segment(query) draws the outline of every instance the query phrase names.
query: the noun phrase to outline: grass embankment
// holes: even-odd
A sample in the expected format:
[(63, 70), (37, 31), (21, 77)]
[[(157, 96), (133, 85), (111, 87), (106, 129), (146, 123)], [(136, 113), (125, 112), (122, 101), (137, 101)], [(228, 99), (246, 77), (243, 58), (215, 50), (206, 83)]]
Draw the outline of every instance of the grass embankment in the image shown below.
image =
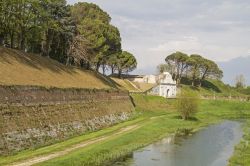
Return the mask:
[(239, 98), (237, 97), (247, 98), (247, 95), (241, 93), (234, 88), (229, 85), (227, 85), (221, 81), (219, 80), (215, 80), (211, 79), (203, 81), (203, 83), (201, 87), (195, 87), (191, 86), (191, 84), (190, 80), (186, 79), (185, 78), (181, 85), (181, 89), (184, 91), (193, 91), (198, 92), (201, 96), (212, 97), (226, 97)]
[(238, 144), (235, 148), (234, 155), (231, 157), (229, 166), (250, 166), (250, 121), (249, 119), (245, 122), (244, 127), (244, 133), (243, 138), (239, 145)]
[(83, 70), (78, 68), (72, 67), (68, 67), (53, 60), (48, 58), (37, 55), (25, 53), (17, 50), (0, 47), (0, 85), (21, 85), (51, 87), (65, 88), (69, 88), (76, 87), (74, 88), (105, 89), (113, 88), (116, 86), (115, 82), (108, 78), (96, 73), (92, 71)]
[(115, 77), (111, 77), (112, 80), (116, 82), (116, 83), (120, 89), (128, 90), (130, 92), (137, 92), (140, 90), (138, 89), (131, 84), (128, 80), (124, 79), (117, 78)]
[(203, 100), (200, 106), (200, 111), (196, 116), (197, 120), (192, 120), (184, 121), (178, 117), (178, 113), (176, 113), (174, 105), (175, 100), (169, 100), (159, 97), (137, 95), (133, 95), (133, 99), (137, 109), (138, 116), (136, 119), (93, 133), (70, 139), (70, 140), (47, 147), (35, 150), (29, 150), (13, 156), (0, 158), (0, 165), (10, 163), (14, 161), (30, 158), (32, 156), (48, 154), (56, 151), (66, 149), (72, 145), (82, 141), (117, 132), (121, 128), (127, 126), (136, 124), (139, 127), (135, 130), (114, 136), (101, 142), (87, 146), (87, 147), (78, 149), (66, 155), (52, 159), (42, 163), (36, 165), (54, 165), (52, 166), (61, 165), (87, 165), (89, 166), (109, 164), (114, 161), (126, 156), (135, 150), (176, 132), (178, 129), (188, 129), (197, 130), (212, 123), (215, 123), (224, 119), (246, 118), (250, 116), (250, 103), (235, 101), (223, 101)]
[(156, 84), (149, 83), (145, 83), (133, 82), (134, 85), (139, 88), (141, 92), (145, 92), (153, 88)]
[(123, 89), (133, 93), (141, 93), (145, 92), (150, 89), (154, 87), (155, 85), (156, 84), (145, 83), (133, 82), (126, 79), (119, 78), (115, 77), (111, 77), (111, 78), (115, 83), (116, 81), (116, 83), (120, 89)]
[(137, 93), (142, 93), (147, 91), (153, 88), (156, 84), (146, 83), (142, 83), (130, 81), (129, 80), (115, 77), (111, 77), (112, 80), (116, 82), (119, 86), (120, 89), (124, 89), (130, 91), (128, 92)]

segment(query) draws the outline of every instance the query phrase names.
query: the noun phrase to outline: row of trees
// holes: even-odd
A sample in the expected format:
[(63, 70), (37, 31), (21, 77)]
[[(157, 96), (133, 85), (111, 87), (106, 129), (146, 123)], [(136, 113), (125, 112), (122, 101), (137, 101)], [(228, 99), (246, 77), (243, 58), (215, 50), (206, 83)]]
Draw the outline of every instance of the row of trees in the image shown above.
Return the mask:
[(66, 5), (66, 1), (62, 0), (57, 0), (53, 1), (47, 0), (6, 0), (0, 2), (0, 43), (5, 46), (22, 50), (29, 52), (36, 53), (40, 53), (44, 56), (51, 57), (58, 60), (62, 62), (66, 57), (70, 42), (75, 34), (75, 27), (73, 22), (70, 16), (70, 7)]
[(167, 71), (171, 73), (173, 77), (173, 79), (178, 83), (176, 84), (180, 84), (181, 79), (184, 77), (190, 78), (192, 81), (192, 85), (195, 86), (201, 86), (203, 81), (207, 78), (221, 79), (223, 77), (223, 73), (222, 71), (214, 61), (205, 58), (200, 55), (194, 54), (193, 54), (189, 56), (187, 54), (180, 52), (176, 52), (166, 57), (165, 62), (166, 60), (166, 64), (162, 64), (158, 66), (158, 67), (159, 72), (162, 72)]
[(78, 3), (72, 6), (66, 4), (66, 0), (9, 0), (0, 2), (0, 44), (7, 47), (23, 50), (28, 52), (41, 54), (43, 56), (49, 57), (67, 65), (77, 65), (89, 69), (93, 69), (100, 72), (101, 67), (104, 74), (106, 70), (110, 69), (112, 73), (117, 72), (117, 73), (128, 72), (134, 69), (137, 65), (136, 59), (132, 54), (121, 50), (121, 37), (118, 29), (110, 23), (111, 17), (97, 5), (90, 3)]

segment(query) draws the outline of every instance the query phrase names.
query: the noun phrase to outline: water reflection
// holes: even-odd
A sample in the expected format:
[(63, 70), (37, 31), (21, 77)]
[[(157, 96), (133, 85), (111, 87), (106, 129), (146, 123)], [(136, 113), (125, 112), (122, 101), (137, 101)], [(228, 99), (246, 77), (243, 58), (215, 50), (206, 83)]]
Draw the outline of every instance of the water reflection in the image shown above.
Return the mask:
[(209, 126), (209, 127), (186, 138), (174, 137), (166, 138), (139, 151), (134, 152), (132, 156), (125, 162), (116, 163), (115, 166), (181, 166), (226, 166), (231, 155), (232, 155), (235, 145), (238, 144), (242, 136), (242, 132), (241, 127), (239, 122), (225, 121), (224, 123)]

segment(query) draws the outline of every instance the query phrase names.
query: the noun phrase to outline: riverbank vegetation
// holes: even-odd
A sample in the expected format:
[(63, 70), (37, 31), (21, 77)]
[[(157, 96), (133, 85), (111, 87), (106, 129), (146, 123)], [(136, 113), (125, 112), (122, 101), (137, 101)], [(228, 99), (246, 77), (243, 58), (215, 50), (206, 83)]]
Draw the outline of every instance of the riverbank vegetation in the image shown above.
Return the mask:
[(249, 166), (250, 164), (250, 144), (249, 146), (250, 138), (250, 121), (249, 119), (245, 121), (243, 125), (244, 129), (243, 127), (244, 134), (242, 140), (239, 145), (238, 144), (235, 148), (234, 155), (231, 157), (229, 166), (236, 166), (234, 165), (241, 166)]
[(70, 140), (47, 147), (39, 149), (25, 151), (13, 156), (5, 157), (0, 157), (0, 164), (9, 164), (9, 163), (47, 154), (66, 149), (77, 143), (99, 137), (109, 135), (118, 131), (122, 128), (131, 125), (136, 126), (135, 130), (128, 131), (111, 137), (103, 141), (88, 146), (84, 148), (77, 149), (68, 154), (37, 164), (40, 165), (89, 165), (111, 165), (111, 163), (125, 157), (130, 154), (135, 150), (143, 147), (162, 138), (169, 136), (174, 133), (183, 129), (186, 129), (194, 131), (198, 130), (210, 124), (219, 122), (225, 119), (242, 119), (250, 117), (250, 103), (246, 102), (236, 101), (206, 100), (202, 100), (199, 109), (199, 111), (196, 115), (196, 119), (192, 119), (184, 121), (179, 116), (179, 114), (176, 110), (176, 100), (167, 100), (161, 97), (141, 95), (132, 95), (133, 101), (136, 106), (136, 116), (133, 120), (93, 133), (70, 139)]
[(199, 98), (197, 94), (193, 92), (186, 93), (185, 91), (180, 93), (177, 99), (177, 110), (180, 114), (182, 118), (182, 119), (187, 120), (191, 118), (195, 118), (193, 116), (198, 112), (199, 102)]

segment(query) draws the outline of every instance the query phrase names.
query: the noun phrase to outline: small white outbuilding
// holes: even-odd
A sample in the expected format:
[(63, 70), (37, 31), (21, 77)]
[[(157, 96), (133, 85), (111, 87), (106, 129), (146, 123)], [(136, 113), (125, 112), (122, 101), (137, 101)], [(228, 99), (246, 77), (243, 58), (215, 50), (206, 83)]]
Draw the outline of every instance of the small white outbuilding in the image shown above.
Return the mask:
[(177, 93), (177, 90), (176, 81), (173, 80), (171, 74), (167, 72), (164, 72), (164, 73), (157, 75), (139, 75), (127, 76), (127, 79), (131, 81), (132, 82), (145, 83), (149, 84), (153, 84), (152, 88), (148, 90), (147, 91), (148, 94), (160, 96), (167, 98), (175, 98)]
[(173, 80), (171, 74), (167, 72), (164, 72), (164, 73), (157, 76), (156, 77), (156, 84), (153, 88), (148, 91), (149, 94), (161, 96), (167, 98), (175, 98), (177, 93), (177, 90), (176, 81)]

